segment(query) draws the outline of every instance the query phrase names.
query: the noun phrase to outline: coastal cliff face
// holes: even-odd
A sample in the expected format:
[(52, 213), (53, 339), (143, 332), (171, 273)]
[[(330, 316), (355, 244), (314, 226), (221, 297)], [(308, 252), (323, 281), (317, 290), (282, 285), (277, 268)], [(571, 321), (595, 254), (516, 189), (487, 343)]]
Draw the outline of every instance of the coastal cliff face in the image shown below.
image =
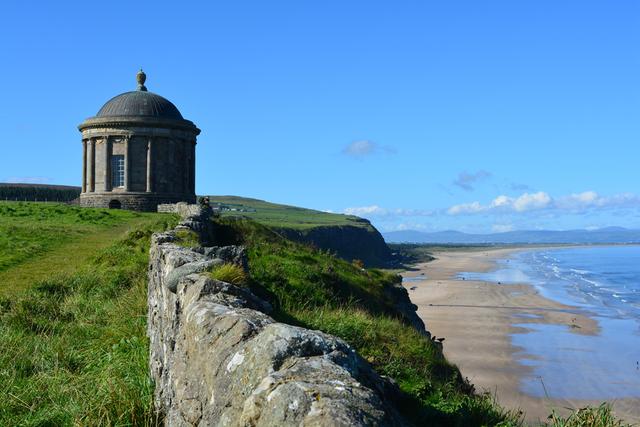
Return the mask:
[[(185, 218), (175, 231), (154, 235), (151, 244), (148, 294), (150, 353), (150, 370), (156, 385), (155, 406), (165, 415), (165, 424), (173, 426), (214, 425), (256, 425), (267, 426), (312, 425), (326, 426), (345, 425), (405, 425), (394, 405), (400, 395), (397, 386), (380, 376), (345, 342), (333, 336), (277, 322), (269, 316), (271, 305), (252, 294), (248, 289), (212, 279), (204, 271), (218, 264), (231, 263), (247, 267), (243, 248), (238, 246), (190, 248), (180, 246), (176, 230), (187, 229), (206, 235), (207, 213), (196, 206), (183, 207), (178, 211)], [(213, 236), (203, 236), (207, 241)]]
[(347, 225), (333, 226), (321, 226), (305, 229), (279, 228), (275, 230), (288, 239), (312, 245), (318, 248), (331, 251), (341, 258), (350, 261), (356, 259), (362, 260), (367, 267), (380, 267), (387, 266), (392, 260), (392, 254), (378, 230), (365, 219), (360, 219), (361, 222), (366, 223), (364, 227)]

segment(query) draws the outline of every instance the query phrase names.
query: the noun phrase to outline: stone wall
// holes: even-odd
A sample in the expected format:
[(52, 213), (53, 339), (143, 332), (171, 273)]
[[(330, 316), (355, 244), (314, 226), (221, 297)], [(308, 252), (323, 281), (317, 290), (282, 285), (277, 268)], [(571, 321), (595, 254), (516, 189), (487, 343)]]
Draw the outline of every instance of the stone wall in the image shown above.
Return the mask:
[[(269, 316), (272, 307), (245, 288), (209, 278), (204, 271), (217, 264), (234, 263), (247, 268), (244, 248), (236, 246), (188, 248), (178, 246), (175, 231), (153, 235), (150, 256), (148, 303), (148, 333), (150, 340), (150, 370), (155, 383), (155, 406), (165, 417), (165, 424), (171, 426), (222, 425), (281, 426), (351, 426), (406, 425), (405, 421), (394, 407), (401, 394), (393, 383), (381, 377), (346, 343), (333, 336), (277, 322)], [(173, 211), (185, 215), (178, 228), (188, 228), (203, 234), (209, 233), (207, 212), (199, 207), (182, 205)], [(204, 240), (214, 240), (212, 236), (203, 235)]]

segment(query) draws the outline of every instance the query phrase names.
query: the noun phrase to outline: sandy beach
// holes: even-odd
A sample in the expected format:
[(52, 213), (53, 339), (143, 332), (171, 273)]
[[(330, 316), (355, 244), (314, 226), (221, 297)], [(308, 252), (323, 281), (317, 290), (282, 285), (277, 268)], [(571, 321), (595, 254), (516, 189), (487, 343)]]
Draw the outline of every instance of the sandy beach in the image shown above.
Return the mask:
[[(483, 272), (493, 270), (496, 266), (496, 261), (520, 249), (492, 249), (487, 250), (460, 250), (434, 253), (436, 260), (415, 266), (415, 270), (404, 273), (406, 287), (412, 300), (418, 307), (418, 313), (434, 336), (444, 337), (444, 352), (448, 359), (459, 367), (479, 391), (490, 391), (504, 407), (524, 410), (527, 422), (545, 421), (552, 409), (565, 414), (568, 408), (579, 408), (588, 405), (599, 405), (601, 401), (541, 398), (528, 395), (520, 390), (520, 379), (533, 375), (531, 369), (519, 362), (531, 357), (512, 344), (510, 334), (527, 331), (521, 324), (541, 323), (563, 325), (574, 334), (599, 334), (598, 323), (582, 310), (553, 301), (540, 295), (534, 286), (524, 284), (507, 285), (457, 278), (460, 272)], [(619, 399), (612, 402), (616, 415), (629, 422), (640, 423), (640, 399)], [(588, 372), (596, 381), (602, 374), (598, 372)], [(544, 379), (539, 378), (543, 387)]]

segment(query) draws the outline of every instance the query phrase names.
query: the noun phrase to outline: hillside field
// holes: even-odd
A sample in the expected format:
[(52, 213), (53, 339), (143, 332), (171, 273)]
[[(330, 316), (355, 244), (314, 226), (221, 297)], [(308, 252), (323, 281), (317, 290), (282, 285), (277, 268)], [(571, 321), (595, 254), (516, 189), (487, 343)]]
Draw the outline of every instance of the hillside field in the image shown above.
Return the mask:
[(272, 203), (256, 199), (233, 196), (208, 196), (212, 205), (222, 207), (222, 217), (244, 217), (255, 221), (272, 228), (282, 228), (305, 229), (322, 226), (353, 226), (366, 228), (369, 223), (356, 216), (330, 213), (298, 207)]

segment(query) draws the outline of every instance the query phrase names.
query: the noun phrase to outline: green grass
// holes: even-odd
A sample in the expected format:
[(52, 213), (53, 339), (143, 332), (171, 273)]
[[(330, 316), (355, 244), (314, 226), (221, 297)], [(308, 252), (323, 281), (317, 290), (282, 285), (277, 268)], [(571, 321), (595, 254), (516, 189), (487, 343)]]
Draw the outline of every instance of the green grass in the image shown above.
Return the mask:
[(0, 294), (5, 296), (18, 294), (33, 283), (50, 277), (52, 273), (71, 273), (89, 261), (96, 253), (124, 236), (127, 232), (164, 216), (159, 214), (103, 209), (91, 209), (51, 203), (0, 202)]
[(225, 244), (242, 243), (247, 245), (250, 271), (250, 286), (255, 293), (270, 301), (275, 307), (274, 317), (282, 321), (324, 331), (342, 338), (354, 347), (380, 373), (394, 379), (406, 395), (401, 403), (403, 411), (418, 425), (427, 418), (434, 425), (518, 425), (518, 414), (506, 412), (494, 403), (490, 396), (475, 394), (471, 385), (463, 379), (458, 369), (449, 363), (435, 344), (400, 319), (392, 300), (387, 295), (385, 290), (402, 279), (397, 275), (376, 269), (365, 270), (353, 264), (341, 260), (328, 253), (286, 240), (261, 225), (249, 220), (223, 218), (218, 221), (218, 231)]
[(44, 253), (71, 241), (81, 239), (93, 233), (110, 229), (118, 225), (129, 223), (133, 220), (148, 217), (153, 214), (146, 214), (120, 210), (90, 209), (51, 203), (15, 202), (0, 202), (0, 273), (30, 258)]
[(175, 244), (185, 247), (195, 247), (200, 246), (200, 239), (199, 235), (195, 232), (191, 230), (185, 229), (181, 229), (176, 231), (175, 235), (176, 239)]
[[(0, 224), (32, 228), (35, 235), (24, 233), (14, 244), (38, 243), (39, 223), (54, 227), (44, 234), (50, 243), (28, 251), (26, 258), (14, 258), (0, 277), (15, 271), (31, 272), (41, 261), (44, 265), (37, 274), (25, 273), (17, 287), (22, 291), (0, 298), (0, 425), (40, 426), (91, 425), (152, 426), (162, 422), (156, 416), (152, 405), (153, 386), (148, 373), (148, 342), (146, 337), (148, 244), (151, 232), (176, 226), (176, 216), (74, 208), (62, 205), (15, 204), (4, 204)], [(273, 303), (277, 320), (325, 331), (345, 339), (380, 373), (395, 379), (405, 395), (399, 403), (403, 412), (419, 425), (428, 419), (431, 425), (518, 425), (518, 414), (504, 412), (488, 395), (476, 395), (455, 366), (450, 364), (435, 345), (401, 320), (385, 290), (400, 279), (394, 274), (379, 270), (366, 270), (321, 251), (286, 240), (266, 227), (246, 219), (221, 218), (217, 230), (222, 244), (243, 243), (248, 247), (250, 274), (245, 284), (257, 294)], [(618, 426), (605, 407), (584, 411), (567, 419), (556, 416), (551, 421), (554, 426)], [(237, 281), (234, 272), (221, 269), (210, 273), (223, 280)], [(183, 244), (197, 244), (188, 232), (183, 237)], [(61, 256), (66, 253), (71, 257), (61, 266)]]
[(632, 424), (627, 424), (615, 418), (616, 417), (612, 414), (611, 405), (604, 403), (597, 407), (586, 407), (578, 410), (566, 417), (559, 416), (554, 411), (549, 418), (549, 425), (553, 427), (630, 427)]
[(221, 205), (228, 209), (235, 209), (235, 211), (223, 210), (222, 217), (242, 217), (251, 219), (272, 228), (290, 228), (298, 230), (303, 230), (320, 226), (344, 226), (348, 225), (365, 228), (371, 227), (369, 223), (355, 216), (323, 212), (315, 210), (272, 203), (260, 200), (235, 196), (209, 196), (212, 206)]
[(148, 248), (150, 233), (175, 225), (175, 217), (157, 215), (155, 219), (99, 252), (85, 265), (73, 273), (53, 276), (35, 284), (16, 298), (0, 298), (0, 425), (42, 426), (75, 425), (155, 425), (159, 422), (154, 413), (152, 402), (153, 386), (148, 373), (148, 344), (146, 336), (146, 301)]
[(237, 265), (228, 263), (216, 266), (209, 271), (209, 274), (211, 278), (233, 284), (239, 286), (243, 286), (247, 284), (248, 277), (243, 268)]

